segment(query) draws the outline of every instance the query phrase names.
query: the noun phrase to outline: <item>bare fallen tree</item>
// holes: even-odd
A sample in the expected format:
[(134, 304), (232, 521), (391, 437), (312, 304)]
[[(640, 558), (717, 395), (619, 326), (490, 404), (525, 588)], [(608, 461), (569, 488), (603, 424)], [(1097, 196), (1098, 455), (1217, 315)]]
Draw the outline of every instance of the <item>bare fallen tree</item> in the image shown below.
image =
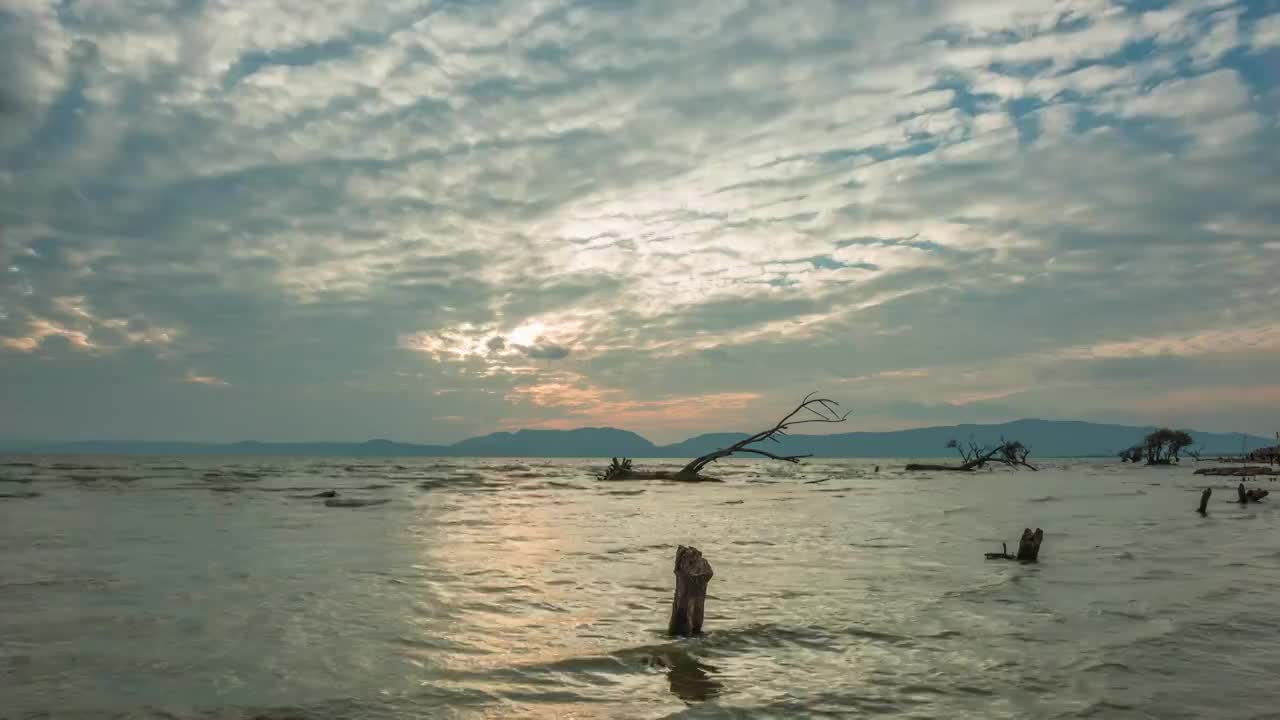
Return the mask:
[(717, 478), (707, 477), (701, 474), (706, 466), (722, 458), (738, 454), (751, 454), (785, 462), (796, 463), (811, 455), (780, 455), (752, 446), (767, 441), (780, 442), (779, 438), (787, 435), (790, 428), (798, 425), (816, 423), (841, 423), (847, 419), (848, 413), (838, 413), (838, 403), (830, 399), (814, 397), (817, 393), (809, 393), (797, 407), (770, 428), (747, 437), (728, 447), (716, 450), (689, 461), (684, 467), (677, 471), (644, 471), (634, 469), (630, 458), (612, 458), (612, 464), (602, 473), (597, 474), (597, 479), (604, 481), (639, 480), (668, 480), (682, 482), (719, 482)]
[(1280, 464), (1280, 431), (1276, 435), (1277, 444), (1273, 446), (1259, 448), (1249, 452), (1246, 456), (1246, 460), (1253, 462), (1259, 462), (1269, 464)]
[(949, 442), (946, 447), (955, 450), (960, 454), (962, 462), (958, 465), (930, 464), (908, 464), (906, 471), (972, 471), (983, 467), (990, 463), (1002, 464), (1016, 469), (1022, 467), (1035, 471), (1039, 469), (1028, 462), (1030, 448), (1018, 441), (1007, 441), (1002, 438), (1000, 444), (994, 447), (979, 446), (971, 440), (966, 448), (954, 439)]

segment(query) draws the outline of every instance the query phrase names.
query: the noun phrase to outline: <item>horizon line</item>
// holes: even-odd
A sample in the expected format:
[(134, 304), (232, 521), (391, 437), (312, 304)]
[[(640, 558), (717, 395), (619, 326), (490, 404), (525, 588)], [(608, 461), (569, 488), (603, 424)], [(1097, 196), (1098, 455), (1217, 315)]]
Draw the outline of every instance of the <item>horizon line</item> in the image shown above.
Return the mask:
[[(384, 437), (373, 437), (357, 440), (274, 440), (254, 439), (222, 440), (112, 439), (95, 438), (67, 439), (0, 438), (0, 443), (56, 446), (84, 444), (132, 444), (228, 446), (247, 444), (276, 445), (362, 445), (380, 443), (426, 447), (448, 448), (468, 441), (499, 435), (513, 435), (523, 432), (569, 433), (587, 430), (601, 430), (630, 433), (658, 448), (679, 444), (708, 435), (749, 435), (749, 432), (724, 430), (699, 432), (671, 442), (656, 443), (641, 432), (613, 426), (582, 426), (567, 429), (530, 427), (513, 430), (498, 430), (469, 436), (456, 441), (444, 443), (427, 441), (397, 440)], [(811, 433), (796, 432), (792, 436), (821, 437), (860, 434), (889, 434), (918, 431), (970, 427), (996, 427), (1031, 422), (1068, 423), (1141, 429), (1175, 427), (1156, 423), (1131, 424), (1074, 419), (1051, 420), (1032, 416), (1001, 422), (964, 422), (907, 427), (888, 430), (851, 430), (843, 432)], [(1236, 435), (1271, 440), (1266, 434), (1254, 431), (1225, 431), (1177, 427), (1188, 432), (1219, 435)]]

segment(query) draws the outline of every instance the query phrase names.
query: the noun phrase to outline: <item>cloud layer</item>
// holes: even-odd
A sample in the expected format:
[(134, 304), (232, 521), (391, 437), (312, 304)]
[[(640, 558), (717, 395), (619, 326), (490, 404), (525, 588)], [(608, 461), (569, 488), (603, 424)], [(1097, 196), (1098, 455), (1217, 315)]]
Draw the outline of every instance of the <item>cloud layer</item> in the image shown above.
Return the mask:
[(123, 2), (0, 0), (0, 435), (52, 437), (452, 439), (501, 427), (618, 425), (664, 441), (697, 430), (742, 427), (818, 387), (843, 400), (865, 428), (1035, 416), (1173, 423), (1225, 430), (1271, 431), (1280, 365), (1280, 3), (938, 0), (908, 3), (711, 3), (127, 0)]

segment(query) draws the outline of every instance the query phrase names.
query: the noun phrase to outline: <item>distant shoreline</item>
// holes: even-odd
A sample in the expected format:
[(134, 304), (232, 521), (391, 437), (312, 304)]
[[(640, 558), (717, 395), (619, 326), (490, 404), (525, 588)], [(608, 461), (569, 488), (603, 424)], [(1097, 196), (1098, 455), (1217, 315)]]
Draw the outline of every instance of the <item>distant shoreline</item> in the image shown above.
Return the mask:
[[(0, 454), (59, 455), (317, 457), (388, 457), (607, 458), (622, 457), (653, 459), (696, 457), (744, 438), (744, 433), (707, 433), (673, 444), (659, 445), (634, 432), (613, 428), (582, 428), (570, 430), (527, 430), (494, 433), (446, 445), (407, 443), (378, 439), (359, 442), (267, 442), (249, 441), (230, 443), (133, 441), (44, 442), (0, 439)], [(1155, 428), (1074, 421), (1027, 419), (998, 424), (940, 426), (891, 431), (787, 436), (773, 450), (787, 454), (808, 455), (816, 459), (936, 458), (952, 456), (946, 444), (953, 439), (995, 445), (1004, 439), (1017, 440), (1030, 448), (1033, 459), (1083, 459), (1117, 457), (1120, 451), (1135, 444)], [(1275, 440), (1257, 435), (1189, 431), (1204, 457), (1233, 456), (1273, 444)]]

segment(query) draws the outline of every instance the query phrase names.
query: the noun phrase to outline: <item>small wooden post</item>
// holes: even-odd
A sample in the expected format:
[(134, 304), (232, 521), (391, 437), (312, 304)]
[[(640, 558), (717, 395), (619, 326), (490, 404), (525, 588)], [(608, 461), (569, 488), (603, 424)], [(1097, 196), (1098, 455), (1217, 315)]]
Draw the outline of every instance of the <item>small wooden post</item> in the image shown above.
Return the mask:
[(1202, 492), (1199, 506), (1197, 512), (1202, 515), (1207, 514), (1207, 504), (1212, 493), (1212, 488), (1205, 488)]
[(1038, 554), (1044, 535), (1044, 530), (1037, 528), (1034, 533), (1028, 528), (1025, 528), (1019, 543), (1016, 559), (1021, 562), (1031, 563), (1038, 562)]
[(986, 559), (998, 559), (1011, 560), (1015, 557), (1007, 553), (1007, 543), (1002, 543), (1002, 551), (997, 553), (984, 553)]
[(676, 581), (668, 632), (674, 636), (688, 636), (701, 634), (704, 615), (704, 607), (708, 584), (714, 575), (711, 565), (696, 548), (679, 545), (675, 558), (674, 569)]

